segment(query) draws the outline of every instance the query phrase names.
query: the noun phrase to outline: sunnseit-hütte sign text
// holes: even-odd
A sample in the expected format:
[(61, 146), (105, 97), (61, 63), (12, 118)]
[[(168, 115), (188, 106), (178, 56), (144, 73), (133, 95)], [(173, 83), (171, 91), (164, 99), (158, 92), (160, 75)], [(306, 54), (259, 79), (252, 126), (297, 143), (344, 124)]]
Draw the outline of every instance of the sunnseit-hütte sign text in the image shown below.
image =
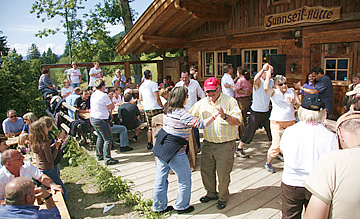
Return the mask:
[(320, 6), (310, 7), (304, 6), (300, 8), (292, 11), (277, 14), (269, 15), (264, 18), (264, 25), (265, 29), (282, 26), (289, 25), (293, 25), (301, 23), (314, 22), (332, 21), (340, 19), (340, 14), (341, 6), (337, 7), (327, 8)]

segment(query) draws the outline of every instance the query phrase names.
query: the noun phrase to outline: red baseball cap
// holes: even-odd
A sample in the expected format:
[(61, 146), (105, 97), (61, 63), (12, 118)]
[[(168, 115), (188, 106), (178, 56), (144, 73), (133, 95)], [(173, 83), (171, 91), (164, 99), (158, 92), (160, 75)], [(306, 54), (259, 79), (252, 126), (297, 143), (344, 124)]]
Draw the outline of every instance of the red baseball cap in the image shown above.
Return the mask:
[(215, 90), (219, 84), (219, 80), (214, 77), (209, 77), (211, 78), (206, 79), (204, 83), (204, 85), (205, 91), (210, 90)]

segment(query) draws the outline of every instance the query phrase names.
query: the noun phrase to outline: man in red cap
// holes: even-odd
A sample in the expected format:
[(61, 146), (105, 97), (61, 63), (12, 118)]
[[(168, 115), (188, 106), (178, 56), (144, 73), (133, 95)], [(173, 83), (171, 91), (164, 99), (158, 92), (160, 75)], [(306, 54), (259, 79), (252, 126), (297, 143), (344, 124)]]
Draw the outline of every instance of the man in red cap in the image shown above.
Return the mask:
[[(212, 77), (207, 79), (204, 83), (205, 90), (207, 97), (200, 100), (191, 108), (190, 113), (201, 119), (205, 119), (211, 116), (216, 111), (218, 111), (219, 115), (212, 124), (204, 129), (204, 141), (202, 145), (201, 168), (201, 173), (203, 184), (208, 194), (200, 198), (200, 202), (205, 203), (218, 198), (217, 208), (222, 209), (226, 207), (226, 203), (229, 197), (229, 191), (228, 187), (230, 182), (230, 174), (233, 165), (235, 149), (236, 147), (235, 143), (238, 136), (238, 126), (240, 125), (241, 117), (241, 112), (236, 100), (233, 98), (222, 94), (218, 79)], [(216, 170), (219, 180), (219, 191), (216, 190), (216, 174), (214, 170)]]

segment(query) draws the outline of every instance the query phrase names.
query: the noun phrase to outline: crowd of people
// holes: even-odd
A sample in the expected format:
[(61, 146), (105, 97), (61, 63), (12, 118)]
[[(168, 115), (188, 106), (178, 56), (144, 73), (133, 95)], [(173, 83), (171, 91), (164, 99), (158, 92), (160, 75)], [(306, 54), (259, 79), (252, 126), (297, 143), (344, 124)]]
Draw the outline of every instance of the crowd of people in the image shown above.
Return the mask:
[[(216, 77), (206, 78), (203, 88), (197, 80), (198, 74), (195, 68), (181, 70), (180, 81), (175, 84), (168, 75), (159, 83), (153, 82), (152, 71), (146, 70), (138, 91), (138, 97), (133, 92), (134, 84), (116, 69), (111, 88), (107, 88), (99, 62), (94, 62), (94, 66), (90, 71), (88, 89), (80, 89), (81, 74), (74, 61), (61, 90), (60, 96), (69, 104), (77, 108), (78, 113), (69, 112), (70, 117), (83, 122), (80, 143), (88, 142), (86, 133), (96, 133), (96, 156), (99, 161), (104, 160), (106, 165), (113, 165), (119, 162), (110, 155), (113, 144), (119, 146), (120, 152), (132, 151), (128, 141), (136, 142), (140, 132), (144, 125), (138, 103), (143, 105), (147, 128), (147, 149), (152, 150), (156, 160), (156, 169), (153, 196), (153, 210), (159, 214), (175, 210), (180, 214), (192, 212), (195, 208), (190, 205), (191, 191), (191, 168), (187, 157), (189, 134), (193, 132), (201, 157), (201, 176), (206, 194), (199, 199), (202, 204), (217, 199), (216, 207), (220, 210), (225, 208), (230, 196), (229, 190), (230, 178), (235, 156), (250, 159), (244, 147), (251, 142), (258, 128), (263, 127), (271, 144), (268, 151), (264, 169), (272, 174), (276, 172), (272, 166), (273, 159), (277, 158), (284, 162), (284, 167), (281, 186), (282, 210), (282, 218), (300, 218), (305, 206), (307, 218), (347, 215), (347, 218), (360, 217), (360, 212), (353, 209), (360, 204), (360, 199), (356, 192), (360, 190), (357, 180), (356, 165), (360, 163), (358, 157), (360, 140), (360, 73), (354, 73), (343, 105), (347, 113), (340, 117), (336, 125), (331, 126), (328, 119), (333, 107), (333, 90), (331, 80), (320, 67), (314, 67), (307, 76), (305, 84), (295, 83), (291, 89), (284, 75), (273, 75), (274, 69), (270, 64), (264, 64), (262, 68), (255, 76), (252, 87), (249, 73), (244, 67), (237, 67), (235, 72), (231, 63), (224, 66), (224, 74), (220, 82)], [(56, 137), (52, 131), (52, 119), (48, 117), (37, 118), (33, 113), (24, 114), (22, 118), (18, 117), (15, 110), (9, 110), (3, 124), (4, 136), (0, 136), (1, 167), (0, 172), (0, 200), (6, 204), (6, 208), (0, 208), (0, 216), (13, 214), (17, 205), (33, 205), (33, 197), (42, 197), (49, 201), (48, 214), (57, 215), (56, 206), (52, 205), (51, 194), (29, 184), (28, 179), (34, 178), (54, 192), (61, 192), (67, 201), (67, 190), (60, 177), (59, 162), (60, 150), (67, 138), (66, 133), (60, 132)], [(168, 205), (167, 192), (168, 184), (167, 180), (170, 168), (178, 178), (178, 189), (175, 207)], [(44, 69), (39, 80), (39, 88), (45, 99), (49, 95), (59, 95), (52, 85), (49, 70)], [(163, 127), (156, 135), (156, 141), (153, 143), (152, 118), (163, 113)], [(5, 139), (19, 136), (19, 144), (20, 150), (8, 149)], [(29, 151), (35, 154), (36, 166), (25, 160), (23, 154)], [(26, 189), (14, 200), (14, 192), (19, 189), (21, 184)], [(127, 130), (135, 130), (135, 135), (129, 139)], [(199, 129), (203, 129), (203, 142), (200, 141)], [(38, 211), (29, 207), (28, 211)]]

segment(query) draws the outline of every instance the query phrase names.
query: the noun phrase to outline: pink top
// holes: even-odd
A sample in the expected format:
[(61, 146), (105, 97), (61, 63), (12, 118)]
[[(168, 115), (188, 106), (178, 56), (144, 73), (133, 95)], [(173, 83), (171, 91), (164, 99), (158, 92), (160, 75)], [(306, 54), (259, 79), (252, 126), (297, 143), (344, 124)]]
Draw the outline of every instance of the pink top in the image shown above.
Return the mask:
[(250, 89), (251, 91), (251, 85), (250, 81), (246, 80), (246, 79), (242, 74), (239, 79), (237, 81), (234, 87), (235, 87), (236, 90), (241, 90), (250, 92), (248, 93), (250, 94), (245, 94), (237, 92), (235, 92), (235, 98), (242, 97), (250, 96), (251, 94)]

